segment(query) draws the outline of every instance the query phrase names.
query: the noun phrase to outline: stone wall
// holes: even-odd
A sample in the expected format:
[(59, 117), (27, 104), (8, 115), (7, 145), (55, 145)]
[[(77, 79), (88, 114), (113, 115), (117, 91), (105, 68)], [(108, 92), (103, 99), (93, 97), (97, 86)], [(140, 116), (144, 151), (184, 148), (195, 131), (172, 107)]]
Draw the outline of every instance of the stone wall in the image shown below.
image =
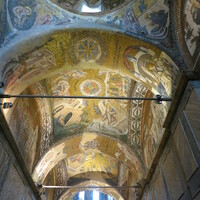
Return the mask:
[(190, 81), (187, 86), (181, 101), (175, 117), (170, 129), (171, 131), (171, 135), (162, 155), (158, 165), (149, 184), (147, 186), (143, 196), (142, 200), (191, 200), (200, 200), (200, 81)]

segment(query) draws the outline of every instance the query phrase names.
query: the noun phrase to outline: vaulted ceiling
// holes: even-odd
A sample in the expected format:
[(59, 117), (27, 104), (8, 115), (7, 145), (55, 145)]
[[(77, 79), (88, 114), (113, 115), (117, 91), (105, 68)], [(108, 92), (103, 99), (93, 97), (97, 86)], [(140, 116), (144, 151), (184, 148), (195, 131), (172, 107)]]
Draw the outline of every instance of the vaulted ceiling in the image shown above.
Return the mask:
[[(0, 52), (1, 64), (0, 78), (5, 84), (3, 93), (8, 94), (19, 94), (65, 96), (95, 96), (132, 97), (153, 97), (157, 94), (167, 97), (173, 97), (181, 70), (190, 70), (198, 55), (200, 44), (200, 2), (196, 0), (177, 0), (177, 8), (174, 1), (156, 0), (114, 0), (110, 1), (102, 0), (75, 0), (71, 1), (65, 0), (5, 0), (0, 3), (0, 19), (2, 26), (0, 30), (0, 40), (1, 48)], [(169, 103), (157, 104), (152, 101), (135, 101), (119, 100), (63, 98), (55, 99), (16, 99), (12, 98), (13, 107), (3, 112), (28, 168), (35, 182), (50, 185), (66, 185), (87, 186), (91, 185), (104, 186), (121, 186), (136, 185), (138, 181), (145, 178), (155, 156), (165, 129), (163, 125), (170, 105)], [(48, 199), (69, 199), (79, 191), (75, 189), (67, 190), (61, 189), (46, 192)], [(102, 189), (101, 191), (117, 199), (129, 199), (133, 193), (127, 189)]]

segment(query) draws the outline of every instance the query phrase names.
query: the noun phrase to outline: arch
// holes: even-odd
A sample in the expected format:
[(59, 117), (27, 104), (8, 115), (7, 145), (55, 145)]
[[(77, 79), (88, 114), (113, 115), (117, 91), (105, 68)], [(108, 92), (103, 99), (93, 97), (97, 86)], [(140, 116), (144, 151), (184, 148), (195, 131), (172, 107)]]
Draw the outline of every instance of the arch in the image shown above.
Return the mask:
[[(112, 197), (114, 197), (114, 199), (120, 200), (124, 200), (124, 199), (120, 193), (120, 192), (115, 189), (111, 188), (109, 189), (99, 189), (97, 190), (108, 195)], [(111, 186), (107, 184), (102, 182), (96, 181), (94, 181), (90, 180), (92, 181), (88, 181), (75, 185), (78, 186), (82, 187), (89, 186)], [(70, 200), (71, 196), (76, 194), (76, 193), (80, 191), (80, 189), (69, 189), (71, 190), (67, 190), (59, 199), (60, 200)], [(84, 191), (83, 189), (82, 191)]]
[[(178, 69), (171, 59), (162, 51), (150, 44), (125, 36), (118, 34), (115, 38), (112, 33), (105, 32), (103, 33), (95, 31), (88, 31), (81, 30), (74, 32), (71, 31), (67, 32), (62, 32), (52, 35), (52, 40), (48, 42), (41, 47), (20, 57), (18, 61), (14, 61), (9, 63), (2, 68), (1, 80), (6, 83), (6, 87), (5, 92), (17, 94), (21, 93), (24, 89), (33, 84), (52, 75), (62, 73), (67, 70), (86, 69), (96, 69), (98, 65), (102, 69), (117, 72), (123, 75), (143, 84), (151, 91), (155, 94), (161, 92), (170, 96), (176, 74)], [(98, 45), (101, 51), (101, 56), (94, 62), (83, 62), (76, 57), (77, 55), (73, 54), (74, 51), (78, 51), (79, 46), (73, 45), (79, 43), (81, 38), (94, 39)], [(108, 42), (108, 36), (113, 44), (117, 42), (120, 49), (104, 45)], [(118, 63), (114, 62), (116, 54), (119, 54)], [(157, 73), (161, 79), (158, 84), (157, 82), (158, 78)], [(165, 74), (166, 69), (170, 72)], [(162, 87), (159, 86), (160, 83)]]
[(136, 177), (140, 179), (145, 172), (143, 167), (138, 159), (134, 154), (129, 148), (128, 146), (117, 140), (112, 139), (108, 137), (94, 133), (88, 133), (90, 132), (77, 136), (73, 137), (60, 142), (52, 147), (40, 160), (36, 166), (32, 176), (35, 182), (43, 182), (45, 178), (52, 168), (60, 161), (75, 154), (83, 152), (101, 152), (113, 157), (119, 160), (123, 160), (129, 169), (132, 174)]
[(96, 172), (112, 174), (113, 176), (117, 176), (118, 172), (118, 164), (119, 160), (116, 158), (114, 158), (114, 157), (101, 152), (102, 151), (96, 152), (86, 152), (79, 153), (71, 156), (65, 159), (68, 175), (69, 177), (73, 177), (81, 174), (82, 173), (93, 172), (95, 173)]

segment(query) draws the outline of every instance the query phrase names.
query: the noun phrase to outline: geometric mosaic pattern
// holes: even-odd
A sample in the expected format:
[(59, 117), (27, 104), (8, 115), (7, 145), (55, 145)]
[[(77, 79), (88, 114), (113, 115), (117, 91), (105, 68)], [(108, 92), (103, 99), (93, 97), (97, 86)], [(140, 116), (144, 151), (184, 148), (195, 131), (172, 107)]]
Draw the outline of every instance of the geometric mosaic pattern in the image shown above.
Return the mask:
[[(52, 125), (52, 121), (51, 112), (50, 103), (48, 99), (38, 98), (37, 99), (38, 105), (40, 109), (42, 117), (42, 137), (40, 151), (40, 156), (44, 155), (44, 153), (50, 149), (51, 142), (50, 140), (53, 129)], [(44, 88), (41, 83), (38, 82), (32, 86), (32, 90), (33, 90), (35, 94), (45, 95), (47, 94)]]
[[(137, 154), (142, 155), (141, 137), (141, 133), (140, 135), (141, 129), (142, 109), (143, 105), (143, 100), (133, 100), (132, 102), (131, 100), (131, 105), (130, 122), (130, 143), (131, 147), (135, 147), (133, 148), (139, 153)], [(146, 87), (141, 84), (137, 83), (135, 86), (133, 93), (134, 97), (141, 97), (139, 98), (145, 97), (146, 94), (148, 90)]]

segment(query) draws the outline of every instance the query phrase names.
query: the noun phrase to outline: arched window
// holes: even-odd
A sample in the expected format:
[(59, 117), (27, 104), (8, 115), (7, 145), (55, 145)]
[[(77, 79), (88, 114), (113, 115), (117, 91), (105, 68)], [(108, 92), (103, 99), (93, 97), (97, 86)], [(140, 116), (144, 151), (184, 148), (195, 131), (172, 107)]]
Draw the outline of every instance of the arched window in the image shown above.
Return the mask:
[(74, 196), (73, 196), (71, 200), (114, 200), (114, 198), (108, 195), (98, 191), (94, 190), (89, 190), (87, 191), (82, 191), (78, 193)]

